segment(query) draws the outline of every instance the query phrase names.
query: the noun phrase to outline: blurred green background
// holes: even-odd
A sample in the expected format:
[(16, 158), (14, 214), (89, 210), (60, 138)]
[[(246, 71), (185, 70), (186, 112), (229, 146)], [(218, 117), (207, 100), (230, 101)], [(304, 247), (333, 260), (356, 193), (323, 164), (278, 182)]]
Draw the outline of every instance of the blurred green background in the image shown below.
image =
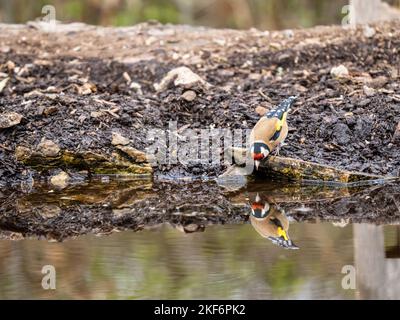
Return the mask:
[[(30, 20), (34, 20), (41, 16), (41, 9), (45, 4), (55, 5), (58, 20), (65, 22), (78, 21), (98, 25), (105, 25), (126, 26), (149, 20), (157, 20), (163, 23), (175, 23), (208, 26), (222, 28), (226, 27), (244, 29), (254, 27), (261, 29), (274, 29), (297, 28), (340, 23), (342, 17), (341, 8), (349, 2), (345, 0), (198, 0), (34, 0), (0, 0), (0, 22), (13, 23), (23, 23)], [(393, 5), (400, 7), (400, 0), (387, 0)]]

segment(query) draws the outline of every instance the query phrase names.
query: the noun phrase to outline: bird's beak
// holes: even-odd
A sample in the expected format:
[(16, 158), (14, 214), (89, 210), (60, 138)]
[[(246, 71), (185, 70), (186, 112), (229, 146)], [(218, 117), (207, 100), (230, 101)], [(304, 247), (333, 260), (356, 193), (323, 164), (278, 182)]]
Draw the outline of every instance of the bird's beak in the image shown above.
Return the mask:
[(260, 163), (260, 161), (259, 160), (255, 160), (255, 164), (256, 170), (258, 170)]

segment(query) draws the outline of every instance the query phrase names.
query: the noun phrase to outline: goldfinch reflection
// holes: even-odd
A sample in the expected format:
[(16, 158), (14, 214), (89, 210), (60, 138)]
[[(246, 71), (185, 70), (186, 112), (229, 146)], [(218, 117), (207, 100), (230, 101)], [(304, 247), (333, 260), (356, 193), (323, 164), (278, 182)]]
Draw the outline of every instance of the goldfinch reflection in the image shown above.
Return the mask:
[(269, 203), (264, 199), (260, 198), (258, 192), (254, 200), (251, 204), (251, 210), (250, 221), (255, 230), (263, 237), (269, 239), (275, 244), (287, 249), (298, 249), (298, 247), (293, 243), (288, 234), (289, 222), (284, 212), (275, 205)]

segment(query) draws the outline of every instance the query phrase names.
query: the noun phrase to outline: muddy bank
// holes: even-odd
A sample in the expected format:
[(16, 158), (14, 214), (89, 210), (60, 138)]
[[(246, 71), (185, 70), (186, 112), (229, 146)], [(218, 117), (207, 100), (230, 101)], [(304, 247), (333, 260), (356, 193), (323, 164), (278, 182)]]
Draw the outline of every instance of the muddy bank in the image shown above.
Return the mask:
[[(367, 173), (399, 176), (400, 159), (400, 134), (396, 129), (400, 120), (399, 50), (400, 44), (400, 21), (373, 25), (374, 34), (365, 34), (363, 27), (353, 30), (346, 30), (339, 27), (328, 27), (280, 32), (217, 30), (179, 26), (167, 26), (143, 24), (130, 28), (98, 28), (79, 25), (60, 26), (54, 33), (45, 33), (38, 24), (23, 26), (1, 25), (0, 80), (7, 79), (0, 94), (0, 112), (2, 116), (13, 111), (22, 117), (15, 123), (3, 124), (0, 130), (0, 185), (32, 180), (39, 181), (57, 173), (60, 168), (73, 176), (78, 174), (86, 179), (94, 173), (150, 173), (149, 169), (138, 163), (136, 157), (112, 144), (112, 133), (117, 132), (127, 139), (135, 155), (148, 147), (148, 129), (168, 127), (170, 121), (176, 121), (182, 135), (186, 130), (213, 128), (250, 129), (257, 121), (262, 108), (269, 109), (287, 96), (297, 94), (299, 98), (288, 118), (289, 134), (282, 155)], [(185, 164), (159, 165), (153, 168), (156, 175), (211, 177), (218, 175), (225, 169), (224, 163), (191, 163)], [(210, 85), (198, 83), (187, 94), (187, 88), (171, 85), (157, 91), (154, 85), (159, 84), (169, 71), (179, 66), (186, 66)], [(45, 139), (54, 142), (59, 149), (58, 153), (43, 158), (37, 157), (38, 147)], [(333, 67), (344, 65), (348, 73), (331, 72)], [(88, 153), (95, 157), (97, 161), (85, 161)], [(26, 154), (37, 155), (27, 159)]]
[(290, 221), (313, 222), (317, 220), (328, 221), (341, 225), (353, 222), (364, 222), (380, 224), (397, 224), (400, 220), (400, 189), (398, 185), (375, 186), (367, 188), (335, 188), (331, 187), (270, 184), (253, 182), (240, 191), (230, 191), (213, 183), (196, 182), (191, 184), (183, 183), (153, 183), (141, 180), (125, 182), (115, 180), (106, 182), (94, 181), (59, 191), (51, 191), (44, 187), (27, 194), (9, 191), (0, 193), (1, 211), (0, 221), (1, 239), (20, 239), (27, 237), (59, 241), (88, 233), (105, 234), (123, 230), (138, 231), (159, 226), (166, 222), (184, 233), (201, 232), (211, 224), (225, 224), (248, 223), (252, 205), (258, 196), (270, 206), (274, 206), (284, 213)]

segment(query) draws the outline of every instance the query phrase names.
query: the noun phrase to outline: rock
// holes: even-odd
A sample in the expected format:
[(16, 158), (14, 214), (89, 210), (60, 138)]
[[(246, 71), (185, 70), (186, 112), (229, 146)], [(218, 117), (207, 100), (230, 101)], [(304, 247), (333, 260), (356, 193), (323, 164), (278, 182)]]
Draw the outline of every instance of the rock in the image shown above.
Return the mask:
[(196, 99), (197, 96), (195, 92), (191, 90), (187, 90), (189, 91), (185, 91), (181, 96), (181, 98), (182, 98), (187, 101), (190, 102)]
[(135, 82), (131, 82), (131, 83), (129, 87), (129, 88), (134, 90), (135, 91), (140, 95), (144, 94), (143, 93), (141, 87), (141, 85), (139, 83)]
[(332, 68), (330, 72), (331, 75), (336, 78), (343, 78), (348, 76), (349, 74), (349, 72), (347, 68), (343, 65), (338, 65), (340, 66), (334, 67)]
[(67, 187), (69, 183), (70, 178), (68, 174), (66, 172), (62, 171), (61, 172), (55, 175), (50, 178), (50, 182), (52, 186), (58, 189), (63, 189)]
[(30, 149), (26, 147), (22, 146), (17, 146), (15, 150), (15, 156), (18, 162), (19, 161), (23, 161), (27, 159), (31, 156), (32, 153)]
[(58, 112), (58, 108), (55, 106), (51, 106), (49, 107), (44, 109), (43, 112), (46, 116), (48, 116), (54, 114)]
[(116, 132), (113, 132), (112, 135), (112, 142), (111, 142), (114, 146), (121, 145), (127, 145), (131, 142), (130, 141), (129, 139), (124, 137), (120, 134)]
[(37, 147), (37, 151), (46, 157), (54, 157), (58, 156), (59, 152), (60, 152), (60, 148), (57, 144), (50, 140), (43, 138)]
[(368, 38), (369, 38), (373, 37), (376, 33), (375, 29), (367, 25), (365, 25), (363, 29), (363, 35)]
[(16, 66), (14, 62), (10, 60), (8, 60), (5, 64), (6, 67), (8, 72), (11, 73), (13, 72)]
[(154, 84), (154, 88), (158, 91), (165, 91), (172, 82), (176, 86), (181, 86), (187, 89), (189, 89), (197, 85), (201, 85), (207, 88), (212, 86), (204, 80), (199, 76), (186, 67), (180, 67), (170, 70), (167, 75), (162, 79), (160, 83)]
[(12, 127), (19, 124), (21, 121), (23, 117), (19, 114), (15, 112), (10, 112), (6, 113), (0, 114), (0, 129), (3, 129)]
[(294, 36), (294, 31), (290, 29), (286, 29), (288, 30), (283, 30), (283, 33), (285, 37), (289, 38), (293, 38)]
[(130, 157), (136, 161), (134, 162), (140, 163), (147, 162), (147, 154), (132, 147), (118, 145), (117, 148), (128, 155)]
[(86, 83), (81, 86), (77, 88), (79, 96), (80, 95), (88, 95), (97, 92), (97, 88), (95, 84), (91, 83)]
[(374, 88), (369, 87), (365, 85), (363, 87), (364, 94), (369, 97), (370, 96), (376, 95), (375, 94), (376, 92)]
[(350, 142), (350, 135), (351, 133), (349, 128), (346, 124), (342, 123), (337, 123), (334, 128), (334, 136), (336, 140), (339, 145), (345, 145)]
[(255, 111), (258, 115), (263, 116), (264, 116), (264, 114), (268, 111), (265, 107), (261, 106), (257, 106), (255, 109)]
[(101, 111), (92, 111), (90, 114), (91, 117), (94, 118), (99, 118), (105, 115), (105, 112)]
[(7, 78), (4, 79), (0, 81), (0, 93), (1, 93), (7, 84), (9, 80), (8, 76)]

